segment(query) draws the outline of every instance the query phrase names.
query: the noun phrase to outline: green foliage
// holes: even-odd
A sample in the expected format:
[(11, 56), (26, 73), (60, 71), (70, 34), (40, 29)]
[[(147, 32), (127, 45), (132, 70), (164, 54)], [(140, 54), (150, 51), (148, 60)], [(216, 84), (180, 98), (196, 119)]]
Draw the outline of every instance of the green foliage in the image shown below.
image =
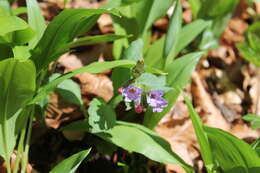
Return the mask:
[(207, 29), (203, 34), (202, 39), (200, 45), (200, 49), (203, 50), (207, 50), (218, 46), (218, 40), (221, 34), (224, 30), (231, 16), (239, 2), (239, 0), (189, 0), (194, 18), (197, 19), (197, 18), (206, 20), (210, 23)]
[(208, 173), (214, 172), (213, 169), (213, 164), (214, 166), (212, 153), (210, 147), (210, 146), (207, 135), (206, 134), (203, 129), (203, 125), (198, 114), (195, 111), (190, 100), (186, 97), (185, 96), (185, 101), (188, 107), (190, 117), (192, 121), (193, 127), (195, 131), (200, 148), (202, 157), (206, 168), (207, 168)]
[(182, 23), (182, 9), (181, 5), (180, 0), (177, 0), (175, 7), (174, 12), (170, 20), (169, 26), (168, 28), (168, 32), (167, 32), (164, 46), (164, 50), (163, 54), (166, 59), (165, 60), (165, 67), (167, 67), (172, 61), (173, 55), (175, 54), (176, 56), (176, 48), (178, 43), (179, 37), (181, 31)]
[(199, 143), (202, 154), (203, 161), (204, 161), (209, 172), (217, 172), (234, 173), (243, 172), (252, 173), (259, 172), (260, 168), (260, 159), (257, 153), (259, 142), (257, 141), (251, 146), (240, 139), (222, 130), (215, 128), (203, 126), (199, 117), (192, 106), (192, 105), (186, 97), (186, 103), (188, 107), (197, 138)]
[(255, 129), (260, 128), (260, 116), (253, 114), (248, 114), (244, 116), (243, 115), (243, 119), (247, 121), (251, 122), (251, 125), (253, 129)]
[(41, 38), (43, 34), (46, 27), (44, 18), (43, 17), (41, 13), (40, 9), (36, 0), (26, 0), (27, 7), (28, 21), (28, 22), (31, 27), (35, 32), (36, 34), (35, 36), (29, 43), (30, 48), (34, 48), (38, 42)]
[(66, 74), (62, 75), (49, 83), (39, 88), (38, 93), (30, 103), (30, 104), (34, 104), (43, 99), (49, 94), (54, 91), (54, 90), (57, 86), (58, 85), (65, 80), (70, 78), (77, 74), (85, 72), (94, 73), (98, 73), (103, 72), (109, 69), (111, 69), (117, 67), (124, 67), (129, 68), (134, 66), (135, 64), (135, 62), (127, 60), (117, 60), (119, 61), (103, 62), (95, 62), (89, 65), (72, 71)]
[(192, 53), (184, 56), (175, 60), (170, 64), (169, 64), (167, 69), (166, 70), (167, 74), (168, 72), (167, 79), (167, 86), (171, 88), (173, 88), (173, 90), (168, 92), (165, 97), (168, 101), (168, 105), (164, 110), (163, 112), (157, 113), (152, 113), (150, 109), (145, 113), (144, 124), (146, 126), (152, 129), (157, 125), (157, 124), (163, 117), (172, 107), (181, 91), (179, 90), (181, 89), (188, 83), (192, 72), (194, 71), (197, 64), (200, 58), (203, 54), (204, 53), (199, 52), (197, 53)]
[(260, 37), (259, 33), (260, 29), (260, 22), (256, 22), (249, 27), (246, 34), (246, 40), (245, 42), (237, 43), (236, 45), (239, 50), (240, 53), (244, 58), (258, 67), (260, 67)]
[(100, 99), (93, 99), (90, 104), (90, 106), (88, 110), (89, 117), (88, 118), (89, 125), (91, 126), (91, 129), (90, 129), (92, 133), (97, 133), (105, 131), (110, 129), (113, 128), (116, 122), (116, 116), (115, 112), (112, 107), (111, 107), (104, 102), (104, 100)]
[(91, 149), (87, 149), (89, 150), (85, 150), (77, 153), (64, 160), (56, 166), (49, 172), (52, 173), (62, 173), (60, 172), (72, 173), (76, 172), (77, 169), (81, 163), (87, 156), (90, 153)]
[(64, 47), (69, 43), (76, 37), (80, 35), (84, 32), (87, 32), (95, 23), (98, 18), (101, 14), (110, 11), (99, 9), (68, 9), (70, 10), (65, 10), (58, 15), (54, 19), (47, 27), (41, 39), (33, 50), (31, 59), (35, 62), (38, 72), (47, 67), (48, 64), (55, 60), (64, 53), (63, 47)]
[(218, 164), (219, 167), (225, 172), (231, 173), (240, 172), (255, 173), (260, 171), (260, 159), (257, 154), (250, 146), (250, 145), (241, 140), (234, 136), (226, 132), (219, 129), (209, 127), (205, 127), (205, 132), (206, 132), (209, 139), (210, 144), (213, 157)]
[(1, 103), (0, 106), (0, 148), (1, 146), (0, 154), (7, 160), (9, 160), (15, 146), (16, 142), (17, 130), (15, 125), (17, 119), (19, 115), (19, 111), (31, 100), (34, 94), (36, 87), (35, 85), (36, 75), (34, 64), (29, 60), (23, 61), (16, 59), (10, 58), (0, 62), (0, 91), (1, 89), (0, 96)]

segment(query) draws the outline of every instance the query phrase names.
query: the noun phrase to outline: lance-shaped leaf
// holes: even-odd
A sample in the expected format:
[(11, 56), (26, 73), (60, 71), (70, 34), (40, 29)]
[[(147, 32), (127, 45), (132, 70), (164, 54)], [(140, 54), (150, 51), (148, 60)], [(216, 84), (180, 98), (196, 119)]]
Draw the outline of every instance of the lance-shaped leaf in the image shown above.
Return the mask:
[(220, 168), (225, 172), (232, 173), (237, 173), (241, 172), (246, 173), (253, 173), (260, 172), (260, 159), (258, 156), (256, 151), (252, 149), (250, 145), (241, 140), (234, 136), (222, 130), (215, 128), (208, 127), (204, 127), (205, 132), (206, 131), (209, 141), (214, 160), (218, 163)]
[(46, 27), (45, 21), (44, 18), (41, 13), (40, 9), (38, 5), (37, 0), (26, 0), (27, 10), (28, 18), (28, 22), (30, 26), (35, 32), (36, 33), (35, 36), (29, 43), (30, 48), (34, 48), (38, 42), (41, 38), (43, 34)]
[(76, 37), (83, 33), (88, 31), (95, 23), (98, 18), (102, 13), (111, 12), (111, 11), (100, 9), (69, 9), (63, 11), (56, 17), (54, 19), (48, 26), (45, 31), (41, 39), (33, 51), (33, 53), (31, 58), (35, 63), (38, 71), (47, 66), (51, 62), (57, 59), (60, 55), (64, 53), (59, 50), (64, 47)]
[(81, 163), (87, 156), (90, 153), (91, 149), (88, 149), (75, 154), (64, 160), (56, 166), (49, 172), (52, 173), (72, 173), (76, 172), (77, 169)]
[(29, 60), (25, 61), (17, 60), (19, 59), (10, 58), (0, 62), (0, 98), (1, 102), (0, 107), (0, 154), (6, 159), (10, 157), (14, 147), (15, 147), (16, 138), (15, 129), (16, 120), (19, 114), (19, 112), (33, 96), (35, 91), (35, 83), (36, 75), (35, 68), (33, 62)]
[(183, 87), (189, 82), (192, 72), (194, 71), (197, 64), (200, 58), (203, 54), (204, 53), (198, 52), (194, 53), (192, 53), (179, 58), (175, 60), (170, 64), (168, 66), (166, 70), (167, 74), (168, 72), (167, 79), (167, 86), (172, 88), (174, 89), (166, 93), (165, 98), (168, 102), (168, 106), (161, 112), (153, 113), (149, 108), (148, 110), (145, 114), (144, 122), (145, 126), (150, 128), (153, 129), (157, 124), (170, 110), (174, 104)]
[(77, 74), (85, 72), (92, 73), (98, 73), (117, 67), (121, 67), (130, 68), (134, 66), (135, 64), (135, 62), (134, 61), (124, 60), (117, 60), (119, 61), (103, 62), (95, 62), (89, 65), (72, 71), (57, 78), (46, 85), (40, 88), (38, 93), (36, 97), (29, 103), (32, 104), (33, 104), (45, 98), (49, 93), (53, 92), (57, 85), (64, 81), (65, 80), (72, 77)]
[(186, 171), (190, 173), (194, 170), (180, 158), (177, 154), (173, 153), (169, 144), (169, 143), (162, 138), (157, 134), (151, 130), (143, 126), (137, 124), (124, 122), (118, 120), (117, 123), (112, 129), (108, 130), (103, 133), (97, 133), (96, 135), (110, 142), (131, 152), (135, 152), (140, 153), (153, 160), (163, 163), (169, 163), (181, 165)]

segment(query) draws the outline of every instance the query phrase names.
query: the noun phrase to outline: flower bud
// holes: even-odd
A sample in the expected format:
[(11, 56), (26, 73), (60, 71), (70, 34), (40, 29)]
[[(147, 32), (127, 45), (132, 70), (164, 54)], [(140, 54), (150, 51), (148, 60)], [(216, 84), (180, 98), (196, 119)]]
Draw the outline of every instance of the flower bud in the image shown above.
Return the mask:
[(139, 114), (143, 112), (144, 110), (144, 108), (139, 104), (137, 104), (133, 107), (135, 108), (135, 112)]

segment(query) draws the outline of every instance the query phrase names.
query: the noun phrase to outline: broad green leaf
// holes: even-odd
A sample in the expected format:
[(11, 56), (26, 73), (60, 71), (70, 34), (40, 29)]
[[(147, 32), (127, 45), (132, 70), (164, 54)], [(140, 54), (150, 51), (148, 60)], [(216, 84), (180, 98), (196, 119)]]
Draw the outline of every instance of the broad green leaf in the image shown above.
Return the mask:
[(36, 86), (35, 87), (36, 74), (34, 65), (30, 60), (24, 61), (12, 58), (0, 61), (0, 91), (1, 89), (0, 96), (1, 103), (0, 106), (0, 154), (6, 159), (10, 157), (13, 150), (16, 142), (15, 123), (20, 110), (30, 101), (34, 94)]
[(184, 26), (181, 31), (180, 34), (178, 41), (178, 44), (176, 46), (176, 50), (173, 56), (174, 57), (178, 55), (178, 53), (194, 40), (209, 24), (209, 23), (203, 20), (199, 19), (191, 23)]
[(121, 67), (130, 68), (134, 66), (135, 64), (135, 62), (127, 60), (117, 60), (119, 61), (103, 62), (95, 62), (89, 65), (72, 71), (68, 73), (63, 75), (44, 86), (39, 89), (38, 93), (35, 97), (30, 103), (31, 104), (33, 104), (41, 100), (46, 97), (49, 93), (53, 92), (57, 85), (61, 83), (63, 81), (74, 76), (74, 75), (85, 72), (92, 73), (98, 73), (117, 67)]
[(241, 55), (247, 60), (257, 66), (260, 67), (260, 55), (254, 50), (245, 42), (240, 42), (242, 43), (237, 43), (236, 46), (238, 49)]
[(170, 64), (166, 70), (167, 74), (168, 72), (167, 79), (167, 86), (172, 88), (174, 89), (166, 93), (165, 98), (168, 102), (168, 106), (161, 112), (153, 113), (150, 108), (145, 114), (144, 123), (145, 126), (151, 129), (153, 129), (157, 124), (170, 110), (174, 104), (177, 98), (181, 91), (179, 90), (181, 89), (188, 83), (192, 73), (194, 71), (197, 64), (200, 58), (203, 54), (204, 53), (198, 52), (196, 53), (192, 53), (179, 58), (175, 60)]
[(154, 22), (155, 21), (166, 14), (167, 10), (170, 8), (174, 1), (174, 0), (143, 0), (139, 2), (134, 4), (131, 6), (133, 14), (136, 18), (139, 30), (139, 32), (140, 36), (144, 35), (147, 30), (150, 29), (151, 26)]
[(191, 6), (192, 14), (195, 19), (196, 19), (201, 6), (202, 0), (188, 0)]
[(38, 5), (38, 4), (37, 0), (26, 0), (27, 10), (28, 18), (28, 22), (30, 26), (36, 33), (35, 37), (29, 42), (29, 44), (30, 48), (34, 48), (38, 42), (41, 38), (43, 34), (46, 27), (44, 18)]
[(127, 81), (131, 79), (131, 70), (126, 68), (115, 68), (112, 73), (112, 78), (111, 76), (113, 83), (114, 94), (118, 94), (118, 89), (122, 87), (123, 87), (124, 83), (125, 85)]
[(10, 15), (11, 13), (11, 8), (9, 3), (8, 0), (0, 0), (0, 17), (1, 15), (1, 14)]
[(144, 73), (134, 81), (139, 85), (144, 85), (144, 86), (149, 88), (149, 90), (159, 90), (168, 91), (172, 89), (167, 87), (166, 86), (166, 76), (156, 76), (150, 73)]
[(243, 115), (243, 119), (247, 121), (251, 122), (251, 125), (253, 129), (257, 129), (260, 128), (260, 116), (258, 115), (252, 114), (248, 114), (244, 116)]
[(257, 154), (250, 146), (250, 145), (241, 140), (234, 136), (226, 132), (219, 129), (208, 127), (204, 127), (204, 129), (207, 134), (210, 144), (214, 160), (218, 163), (220, 168), (225, 172), (232, 173), (255, 173), (260, 171), (260, 159)]
[(181, 165), (187, 172), (193, 172), (192, 168), (182, 160), (179, 156), (172, 152), (171, 148), (168, 142), (167, 142), (157, 134), (151, 130), (148, 129), (143, 126), (137, 124), (118, 121), (117, 120), (117, 124), (113, 128), (102, 133), (97, 133), (96, 135), (110, 142), (131, 152), (136, 152), (144, 155), (149, 158), (158, 162), (165, 163), (169, 163)]
[(110, 129), (113, 128), (116, 122), (116, 116), (115, 112), (112, 107), (111, 107), (104, 102), (104, 100), (95, 98), (95, 99), (92, 100), (89, 106), (88, 113), (89, 115), (88, 120), (89, 124), (91, 127), (91, 133), (97, 133), (105, 131)]
[(27, 46), (16, 46), (13, 48), (13, 52), (14, 58), (24, 59), (28, 59), (29, 58), (31, 54), (30, 53), (29, 47)]
[(6, 34), (16, 31), (20, 30), (24, 30), (24, 29), (28, 28), (28, 26), (25, 21), (18, 17), (14, 16), (1, 16), (0, 19), (0, 25), (1, 23), (0, 32), (0, 36), (6, 36)]
[(187, 97), (185, 97), (185, 101), (187, 106), (188, 106), (189, 114), (192, 121), (193, 127), (195, 131), (196, 136), (199, 144), (201, 153), (203, 160), (208, 172), (209, 173), (213, 172), (214, 162), (213, 164), (213, 159), (209, 143), (208, 138), (205, 132), (204, 133), (203, 125), (199, 116), (194, 109), (191, 102), (190, 101)]
[(18, 45), (22, 45), (29, 42), (35, 35), (35, 32), (28, 26), (26, 29), (22, 30), (20, 30), (13, 32), (13, 35), (12, 42)]
[(27, 13), (27, 8), (25, 7), (20, 7), (16, 8), (13, 8), (12, 10), (12, 14), (16, 16)]
[(144, 44), (142, 39), (138, 39), (134, 41), (133, 41), (128, 48), (124, 51), (123, 58), (124, 59), (132, 60), (135, 61), (142, 60), (143, 58), (143, 46)]
[[(166, 37), (164, 47), (164, 54), (163, 54), (166, 59), (165, 60), (165, 67), (166, 67), (171, 63), (173, 58), (174, 58), (173, 55), (176, 54), (176, 47), (178, 43), (179, 34), (181, 30), (182, 24), (182, 9), (181, 5), (180, 0), (177, 0), (176, 3), (175, 7), (174, 12), (170, 20), (168, 31), (166, 35)], [(180, 42), (182, 42), (181, 39)]]
[(251, 146), (257, 153), (260, 158), (260, 138), (258, 138), (255, 142), (251, 144)]
[(91, 45), (101, 43), (109, 42), (113, 41), (127, 37), (128, 36), (123, 35), (109, 34), (105, 35), (91, 36), (89, 36), (85, 37), (77, 39), (77, 40), (66, 45), (63, 49), (75, 48), (76, 47), (86, 45)]
[(70, 79), (66, 79), (58, 85), (55, 91), (57, 91), (62, 97), (66, 102), (71, 103), (77, 105), (81, 107), (83, 106), (83, 102), (82, 100), (80, 88), (78, 84), (72, 80)]
[(76, 37), (83, 33), (88, 31), (95, 23), (98, 18), (102, 13), (111, 12), (111, 11), (100, 9), (69, 9), (63, 11), (57, 16), (54, 19), (48, 26), (45, 31), (41, 39), (33, 51), (31, 59), (35, 62), (38, 73), (42, 69), (46, 67), (51, 62), (57, 59), (61, 54), (60, 49), (64, 47), (69, 43)]
[(56, 166), (49, 172), (52, 173), (72, 173), (76, 172), (77, 169), (81, 163), (87, 156), (90, 153), (91, 149), (89, 149), (77, 153), (64, 160)]
[(145, 55), (144, 56), (145, 65), (152, 67), (158, 68), (159, 69), (163, 69), (164, 64), (163, 54), (163, 50), (165, 39), (165, 37), (163, 37), (159, 39), (153, 42), (153, 43), (148, 49)]
[(14, 56), (12, 50), (12, 48), (11, 47), (4, 44), (0, 44), (0, 53), (1, 51), (0, 61), (5, 59), (8, 58), (13, 57)]
[[(133, 41), (130, 45), (124, 52), (122, 59), (137, 61), (142, 60), (143, 46), (143, 41), (140, 39), (136, 39), (138, 40)], [(116, 94), (119, 88), (123, 86), (122, 85), (126, 84), (126, 82), (130, 80), (131, 76), (131, 71), (130, 69), (122, 68), (117, 68), (113, 71), (112, 76), (114, 92)]]
[(228, 14), (228, 13), (232, 13), (232, 12), (236, 6), (238, 4), (239, 0), (204, 0), (204, 2), (200, 4), (202, 5), (200, 12), (199, 17), (211, 18), (222, 17)]
[(191, 53), (179, 58), (175, 60), (170, 64), (169, 63), (167, 70), (166, 68), (166, 72), (168, 72), (167, 82), (168, 86), (175, 88), (182, 88), (187, 84), (190, 79), (192, 72), (194, 71), (197, 64), (199, 60), (203, 54), (202, 52), (198, 52), (194, 53)]

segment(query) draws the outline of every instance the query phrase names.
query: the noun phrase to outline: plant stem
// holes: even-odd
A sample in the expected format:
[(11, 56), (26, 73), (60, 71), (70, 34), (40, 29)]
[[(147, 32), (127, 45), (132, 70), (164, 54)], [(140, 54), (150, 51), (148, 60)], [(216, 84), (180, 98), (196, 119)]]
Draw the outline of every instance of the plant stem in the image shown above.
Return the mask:
[(34, 110), (32, 110), (29, 118), (29, 124), (28, 126), (26, 139), (25, 148), (23, 155), (22, 164), (21, 173), (25, 173), (26, 171), (26, 169), (28, 161), (28, 155), (30, 143), (31, 134), (32, 128), (32, 124), (34, 112)]
[(22, 156), (24, 143), (25, 136), (26, 132), (26, 128), (24, 127), (22, 130), (21, 135), (19, 140), (18, 149), (16, 157), (16, 159), (14, 167), (13, 173), (17, 173), (19, 168), (19, 164)]
[(6, 128), (7, 128), (6, 126), (6, 122), (4, 119), (2, 126), (2, 131), (4, 147), (5, 156), (4, 158), (6, 165), (7, 173), (11, 173), (10, 157), (11, 157), (8, 152), (8, 146), (7, 141), (8, 141), (7, 137)]

